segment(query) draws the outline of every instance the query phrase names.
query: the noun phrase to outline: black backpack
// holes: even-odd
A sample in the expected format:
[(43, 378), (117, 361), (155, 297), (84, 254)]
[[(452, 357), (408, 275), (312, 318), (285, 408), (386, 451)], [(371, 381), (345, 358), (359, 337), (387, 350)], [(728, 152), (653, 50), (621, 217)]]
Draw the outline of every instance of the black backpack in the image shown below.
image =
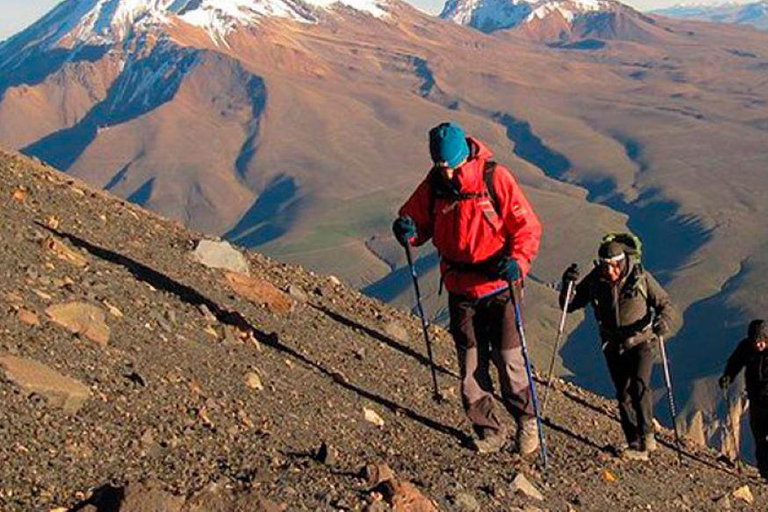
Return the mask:
[(493, 161), (486, 161), (484, 168), (483, 179), (485, 186), (485, 192), (481, 193), (472, 193), (460, 192), (452, 187), (450, 183), (441, 176), (439, 168), (436, 167), (431, 170), (429, 175), (432, 191), (430, 207), (430, 214), (434, 215), (435, 202), (437, 198), (446, 199), (453, 201), (458, 201), (488, 197), (497, 216), (501, 218), (500, 207), (497, 194), (493, 184), (494, 176), (497, 167), (497, 163)]

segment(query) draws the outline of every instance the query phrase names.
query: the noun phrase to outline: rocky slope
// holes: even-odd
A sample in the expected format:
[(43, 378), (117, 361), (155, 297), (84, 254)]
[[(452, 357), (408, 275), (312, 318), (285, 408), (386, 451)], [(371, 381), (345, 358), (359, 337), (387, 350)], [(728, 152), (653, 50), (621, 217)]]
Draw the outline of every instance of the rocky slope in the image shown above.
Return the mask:
[[(650, 464), (628, 464), (614, 457), (609, 447), (621, 437), (612, 404), (572, 385), (559, 384), (553, 391), (548, 431), (552, 464), (546, 476), (534, 461), (522, 461), (508, 453), (479, 458), (466, 448), (468, 428), (461, 416), (451, 344), (444, 330), (432, 329), (445, 403), (432, 403), (429, 373), (416, 319), (325, 277), (251, 253), (233, 271), (211, 268), (191, 255), (202, 236), (16, 154), (1, 152), (0, 157), (0, 206), (2, 213), (0, 256), (0, 331), (0, 507), (4, 510), (148, 510), (263, 510), (388, 510), (390, 501), (400, 510), (582, 510), (721, 510), (727, 500), (737, 510), (748, 506), (731, 493), (748, 484), (758, 507), (768, 505), (768, 494), (750, 471), (739, 478), (710, 451), (690, 451), (683, 468), (676, 465), (669, 431), (662, 432), (663, 448)], [(541, 501), (514, 489), (523, 474), (543, 495)], [(388, 476), (382, 462), (389, 465), (398, 477)]]

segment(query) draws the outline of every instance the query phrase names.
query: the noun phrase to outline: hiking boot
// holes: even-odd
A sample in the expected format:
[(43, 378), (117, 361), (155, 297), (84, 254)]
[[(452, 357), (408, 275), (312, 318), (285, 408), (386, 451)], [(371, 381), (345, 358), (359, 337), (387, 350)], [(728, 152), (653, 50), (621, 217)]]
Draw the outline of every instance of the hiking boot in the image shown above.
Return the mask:
[(474, 441), (474, 446), (476, 451), (481, 454), (487, 454), (499, 452), (504, 446), (507, 440), (503, 431), (496, 432), (484, 435), (482, 439), (478, 439)]
[(649, 433), (644, 436), (643, 441), (643, 447), (645, 451), (650, 452), (648, 453), (657, 451), (658, 447), (657, 442), (655, 438), (655, 434)]
[(639, 450), (631, 448), (628, 448), (621, 453), (621, 458), (626, 460), (643, 461), (649, 461), (649, 455), (648, 451), (643, 450)]
[(522, 456), (526, 456), (536, 452), (539, 447), (539, 442), (537, 422), (535, 417), (531, 418), (525, 418), (518, 421), (518, 427), (516, 435), (517, 452)]

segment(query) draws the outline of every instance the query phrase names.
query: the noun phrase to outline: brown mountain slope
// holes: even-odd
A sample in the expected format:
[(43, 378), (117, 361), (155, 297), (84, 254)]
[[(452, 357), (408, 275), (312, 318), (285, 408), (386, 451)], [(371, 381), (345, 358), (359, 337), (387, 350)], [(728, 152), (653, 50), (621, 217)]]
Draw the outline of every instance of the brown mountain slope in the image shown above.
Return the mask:
[[(220, 494), (241, 496), (252, 510), (257, 499), (267, 499), (291, 510), (361, 510), (374, 496), (357, 472), (368, 462), (386, 462), (447, 511), (470, 499), (484, 510), (507, 510), (533, 503), (511, 491), (510, 482), (517, 473), (525, 474), (545, 495), (537, 505), (550, 509), (605, 510), (610, 507), (663, 510), (721, 510), (721, 497), (748, 482), (760, 507), (766, 499), (763, 486), (745, 477), (737, 478), (708, 451), (691, 453), (684, 468), (676, 466), (673, 452), (665, 445), (650, 465), (622, 463), (603, 448), (621, 436), (612, 405), (572, 385), (558, 387), (554, 392), (548, 429), (552, 464), (548, 475), (506, 453), (481, 459), (465, 448), (467, 427), (462, 421), (451, 345), (445, 332), (434, 328), (441, 384), (449, 400), (438, 406), (430, 400), (430, 381), (416, 319), (328, 279), (254, 254), (247, 255), (252, 278), (293, 290), (291, 312), (280, 307), (284, 298), (271, 299), (272, 308), (256, 305), (272, 285), (231, 289), (224, 271), (209, 269), (189, 259), (198, 235), (20, 156), (0, 154), (0, 204), (2, 208), (2, 303), (1, 372), (0, 445), (0, 504), (4, 510), (51, 509), (101, 495), (111, 487), (152, 478), (153, 487), (236, 511)], [(40, 365), (81, 383), (68, 385), (68, 397), (80, 397), (66, 413), (56, 406), (55, 384), (40, 389), (39, 375), (31, 375), (21, 387), (10, 369), (20, 361), (28, 366)], [(102, 312), (109, 331), (92, 329), (98, 314), (79, 324), (79, 336), (54, 322), (56, 305), (84, 302)], [(133, 487), (124, 499), (132, 503), (175, 499)], [(332, 446), (332, 458), (321, 464), (311, 457), (322, 441)], [(379, 428), (364, 420), (364, 409), (371, 409), (385, 421)]]
[[(451, 117), (497, 150), (496, 158), (514, 169), (545, 223), (546, 235), (532, 281), (531, 331), (536, 338), (551, 342), (557, 314), (554, 293), (547, 287), (572, 260), (588, 266), (600, 233), (624, 227), (625, 221), (647, 241), (646, 265), (660, 276), (685, 314), (687, 324), (670, 344), (682, 397), (712, 396), (712, 379), (749, 318), (765, 311), (765, 297), (757, 280), (744, 278), (742, 266), (756, 276), (764, 273), (761, 250), (768, 242), (765, 224), (765, 152), (768, 97), (766, 35), (731, 27), (659, 20), (649, 42), (601, 41), (597, 44), (548, 47), (505, 32), (491, 36), (431, 18), (397, 2), (390, 4), (391, 18), (376, 19), (347, 10), (311, 26), (272, 19), (231, 33), (224, 44), (190, 28), (176, 24), (166, 37), (137, 38), (132, 44), (77, 53), (77, 57), (25, 75), (3, 69), (0, 125), (12, 147), (43, 157), (79, 177), (199, 228), (220, 234), (281, 259), (339, 275), (377, 297), (405, 303), (410, 293), (401, 255), (388, 234), (392, 213), (429, 167), (424, 137), (430, 126)], [(580, 383), (610, 394), (604, 367), (596, 362), (593, 330), (588, 322), (577, 329), (563, 351), (564, 367)], [(444, 300), (436, 297), (435, 256), (424, 253), (429, 309), (441, 317)], [(716, 402), (690, 402), (715, 420)], [(71, 112), (60, 112), (62, 91), (72, 91)], [(549, 356), (546, 350), (536, 350), (538, 362)]]

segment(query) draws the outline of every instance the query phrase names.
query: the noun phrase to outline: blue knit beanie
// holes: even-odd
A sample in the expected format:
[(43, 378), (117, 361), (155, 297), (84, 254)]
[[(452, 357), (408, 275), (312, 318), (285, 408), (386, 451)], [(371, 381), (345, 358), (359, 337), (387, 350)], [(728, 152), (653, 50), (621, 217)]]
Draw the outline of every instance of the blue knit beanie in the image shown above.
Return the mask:
[(450, 167), (455, 168), (466, 159), (469, 157), (469, 148), (464, 130), (454, 123), (443, 123), (429, 131), (431, 157), (435, 163), (444, 162)]

